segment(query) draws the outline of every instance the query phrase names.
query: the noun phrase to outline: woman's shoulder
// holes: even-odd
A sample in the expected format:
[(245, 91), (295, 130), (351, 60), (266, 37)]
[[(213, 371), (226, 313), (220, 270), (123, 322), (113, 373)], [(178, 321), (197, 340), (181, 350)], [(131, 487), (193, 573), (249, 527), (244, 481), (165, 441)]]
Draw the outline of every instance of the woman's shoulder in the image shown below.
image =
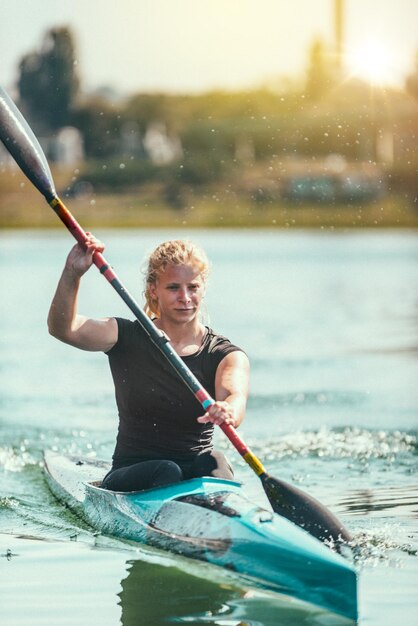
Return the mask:
[(239, 346), (234, 343), (224, 335), (218, 333), (211, 328), (207, 326), (207, 331), (204, 342), (204, 346), (209, 353), (217, 353), (221, 352), (225, 355), (231, 352), (236, 351), (244, 351)]
[(145, 334), (145, 333), (137, 320), (132, 321), (126, 318), (119, 317), (115, 317), (118, 329), (118, 337), (116, 342), (112, 349), (107, 354), (116, 354), (119, 350), (124, 349), (128, 346), (133, 345), (134, 339), (141, 339)]
[(121, 317), (114, 317), (118, 327), (118, 338), (120, 339), (123, 335), (137, 332), (140, 327), (138, 321), (133, 321), (129, 319)]
[(114, 320), (115, 319), (117, 323), (119, 328), (128, 328), (126, 329), (133, 328), (139, 322), (135, 321), (126, 318), (120, 317), (115, 316)]

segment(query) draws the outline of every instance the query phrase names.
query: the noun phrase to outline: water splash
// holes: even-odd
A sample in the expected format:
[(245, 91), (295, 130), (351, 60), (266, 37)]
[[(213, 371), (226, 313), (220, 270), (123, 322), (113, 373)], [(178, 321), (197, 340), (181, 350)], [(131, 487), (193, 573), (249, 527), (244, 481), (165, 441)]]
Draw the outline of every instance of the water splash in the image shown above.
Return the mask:
[(12, 497), (5, 496), (7, 497), (0, 497), (0, 510), (16, 510), (19, 505), (19, 504), (18, 500)]
[(19, 448), (7, 447), (0, 448), (0, 468), (12, 472), (20, 472), (28, 465), (36, 465), (37, 461), (26, 448), (26, 446), (22, 444)]
[(90, 457), (110, 458), (113, 447), (113, 441), (104, 440), (100, 432), (73, 429), (69, 431), (42, 430), (29, 428), (26, 433), (12, 431), (4, 445), (0, 447), (0, 470), (15, 473), (19, 473), (32, 466), (43, 466), (43, 450), (50, 449), (62, 452), (66, 454)]
[(355, 535), (351, 546), (355, 564), (360, 570), (364, 567), (376, 567), (382, 565), (389, 567), (399, 567), (403, 561), (402, 556), (406, 555), (414, 557), (418, 557), (418, 548), (411, 543), (397, 540), (397, 536), (401, 538), (403, 534), (400, 526), (392, 523), (378, 525), (374, 528), (365, 529)]
[(255, 452), (262, 452), (264, 458), (270, 460), (281, 459), (287, 457), (322, 457), (332, 459), (342, 459), (346, 458), (358, 460), (382, 459), (390, 461), (400, 455), (415, 452), (418, 438), (414, 435), (398, 431), (374, 431), (357, 428), (347, 428), (341, 431), (323, 428), (317, 431), (289, 433), (280, 437), (280, 439), (272, 439), (268, 443), (255, 441), (251, 444)]

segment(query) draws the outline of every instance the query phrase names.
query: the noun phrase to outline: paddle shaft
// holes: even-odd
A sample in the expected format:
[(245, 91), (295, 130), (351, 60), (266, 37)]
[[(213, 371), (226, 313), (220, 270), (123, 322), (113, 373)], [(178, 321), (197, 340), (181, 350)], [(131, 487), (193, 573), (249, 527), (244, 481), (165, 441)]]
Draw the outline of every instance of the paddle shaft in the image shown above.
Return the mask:
[[(94, 252), (93, 262), (102, 274), (130, 309), (151, 340), (167, 359), (179, 376), (185, 383), (205, 410), (209, 408), (215, 402), (170, 344), (165, 334), (159, 330), (127, 290), (101, 252)], [(260, 461), (238, 435), (234, 427), (229, 424), (224, 423), (219, 426), (239, 453), (259, 477), (267, 473)], [(85, 245), (87, 237), (86, 233), (57, 195), (48, 202), (63, 223), (79, 244)]]

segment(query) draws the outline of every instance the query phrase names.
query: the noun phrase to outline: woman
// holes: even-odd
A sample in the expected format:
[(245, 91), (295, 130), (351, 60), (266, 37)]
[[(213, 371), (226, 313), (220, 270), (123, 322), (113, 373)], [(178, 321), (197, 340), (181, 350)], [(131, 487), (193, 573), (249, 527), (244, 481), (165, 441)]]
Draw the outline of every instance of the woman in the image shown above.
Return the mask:
[(233, 472), (224, 455), (212, 447), (214, 424), (228, 423), (237, 428), (244, 416), (248, 391), (249, 365), (247, 356), (228, 340), (202, 324), (199, 315), (205, 292), (208, 269), (208, 261), (203, 251), (190, 242), (175, 240), (163, 243), (150, 255), (146, 278), (146, 311), (157, 327), (167, 335), (172, 346), (216, 402), (205, 412), (137, 322), (120, 318), (90, 319), (77, 313), (77, 296), (81, 277), (92, 265), (94, 252), (103, 252), (104, 246), (88, 232), (86, 246), (74, 245), (68, 256), (48, 316), (49, 333), (62, 341), (78, 348), (91, 351), (101, 351), (107, 354), (114, 382), (119, 416), (119, 426), (112, 468), (103, 481), (103, 487), (118, 491), (134, 491), (174, 483), (185, 479), (206, 475), (231, 479)]

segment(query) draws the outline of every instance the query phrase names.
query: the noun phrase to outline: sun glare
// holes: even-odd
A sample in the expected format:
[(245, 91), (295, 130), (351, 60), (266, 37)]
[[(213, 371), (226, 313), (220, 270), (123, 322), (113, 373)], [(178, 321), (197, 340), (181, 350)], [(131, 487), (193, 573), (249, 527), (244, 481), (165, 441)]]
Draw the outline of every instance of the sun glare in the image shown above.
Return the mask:
[(369, 40), (348, 55), (347, 61), (350, 72), (357, 77), (362, 78), (373, 84), (385, 84), (391, 82), (393, 75), (393, 61), (387, 47), (381, 42)]

